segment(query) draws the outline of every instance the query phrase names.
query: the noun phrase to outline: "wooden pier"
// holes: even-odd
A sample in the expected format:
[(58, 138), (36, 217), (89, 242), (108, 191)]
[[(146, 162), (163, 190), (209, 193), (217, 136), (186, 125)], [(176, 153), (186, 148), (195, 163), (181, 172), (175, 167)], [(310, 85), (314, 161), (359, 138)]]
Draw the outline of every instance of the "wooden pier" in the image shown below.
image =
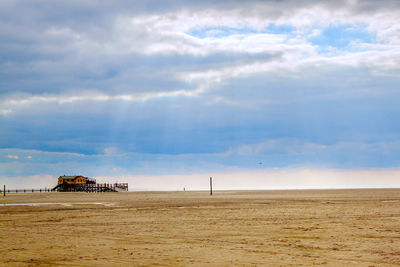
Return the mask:
[(107, 183), (103, 183), (75, 184), (67, 184), (63, 183), (65, 184), (60, 184), (53, 188), (52, 191), (63, 192), (113, 192), (128, 191), (128, 183), (113, 183), (115, 184)]
[(96, 179), (87, 177), (81, 175), (77, 175), (69, 176), (63, 175), (58, 178), (58, 182), (56, 186), (51, 191), (64, 192), (111, 192), (128, 191), (128, 183), (97, 183)]
[(89, 192), (111, 192), (128, 191), (128, 184), (126, 183), (117, 183), (111, 184), (105, 183), (103, 184), (87, 184), (84, 190), (82, 191)]

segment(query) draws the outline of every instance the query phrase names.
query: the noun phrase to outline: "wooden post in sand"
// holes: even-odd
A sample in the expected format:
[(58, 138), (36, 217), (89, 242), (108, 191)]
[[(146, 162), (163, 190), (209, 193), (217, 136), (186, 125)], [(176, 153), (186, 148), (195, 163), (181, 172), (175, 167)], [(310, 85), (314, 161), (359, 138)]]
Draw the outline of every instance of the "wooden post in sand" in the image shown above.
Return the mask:
[(210, 195), (212, 195), (212, 177), (210, 177)]
[(7, 186), (3, 185), (3, 192), (4, 198), (6, 195), (6, 187)]

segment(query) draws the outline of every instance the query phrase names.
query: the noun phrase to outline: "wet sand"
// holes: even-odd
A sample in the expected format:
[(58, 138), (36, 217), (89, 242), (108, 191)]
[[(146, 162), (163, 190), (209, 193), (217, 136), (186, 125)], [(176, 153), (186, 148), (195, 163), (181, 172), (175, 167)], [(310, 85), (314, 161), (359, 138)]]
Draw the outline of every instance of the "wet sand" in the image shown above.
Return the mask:
[(365, 190), (301, 190), (279, 191), (216, 191), (212, 197), (206, 192), (140, 192), (118, 193), (47, 193), (13, 194), (0, 198), (0, 266), (49, 266), (62, 265), (85, 266), (186, 266), (190, 265), (211, 266), (230, 266), (234, 265), (259, 266), (321, 265), (328, 266), (400, 266), (400, 189), (369, 189)]

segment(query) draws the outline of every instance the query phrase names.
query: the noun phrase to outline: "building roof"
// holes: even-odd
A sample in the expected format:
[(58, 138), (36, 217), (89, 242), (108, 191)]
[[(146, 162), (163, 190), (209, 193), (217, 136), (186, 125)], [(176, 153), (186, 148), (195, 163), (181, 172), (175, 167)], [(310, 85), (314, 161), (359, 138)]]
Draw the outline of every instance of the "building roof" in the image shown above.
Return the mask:
[[(69, 176), (63, 175), (65, 176), (59, 176), (62, 177), (64, 179), (74, 179), (78, 177), (84, 177), (80, 175), (74, 176)], [(84, 178), (86, 178), (85, 176)]]

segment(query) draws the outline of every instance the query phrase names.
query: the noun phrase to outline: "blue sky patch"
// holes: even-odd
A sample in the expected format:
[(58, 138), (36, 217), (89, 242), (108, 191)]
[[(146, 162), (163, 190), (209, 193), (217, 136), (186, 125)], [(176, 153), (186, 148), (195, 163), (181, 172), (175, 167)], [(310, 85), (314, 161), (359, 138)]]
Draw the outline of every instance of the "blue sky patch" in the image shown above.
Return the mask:
[(218, 27), (210, 27), (208, 28), (204, 28), (194, 29), (188, 32), (189, 35), (199, 38), (217, 37), (218, 38), (224, 37), (236, 34), (248, 34), (257, 33), (258, 31), (252, 29), (246, 28), (238, 28)]
[(315, 45), (319, 46), (319, 52), (325, 53), (330, 51), (333, 49), (354, 51), (354, 47), (351, 46), (351, 43), (357, 41), (364, 43), (373, 43), (375, 40), (375, 36), (367, 31), (365, 26), (355, 25), (332, 25), (322, 30), (320, 34), (310, 39), (311, 43)]
[(267, 30), (268, 33), (279, 34), (288, 34), (292, 33), (295, 29), (296, 28), (290, 25), (279, 25), (272, 23), (268, 25)]
[(199, 38), (204, 39), (202, 38), (213, 37), (220, 38), (232, 35), (239, 34), (255, 34), (259, 33), (280, 34), (288, 34), (292, 32), (296, 28), (290, 25), (278, 25), (271, 22), (266, 29), (262, 30), (257, 30), (245, 27), (241, 28), (217, 27), (199, 28), (193, 29), (187, 33), (190, 35)]

